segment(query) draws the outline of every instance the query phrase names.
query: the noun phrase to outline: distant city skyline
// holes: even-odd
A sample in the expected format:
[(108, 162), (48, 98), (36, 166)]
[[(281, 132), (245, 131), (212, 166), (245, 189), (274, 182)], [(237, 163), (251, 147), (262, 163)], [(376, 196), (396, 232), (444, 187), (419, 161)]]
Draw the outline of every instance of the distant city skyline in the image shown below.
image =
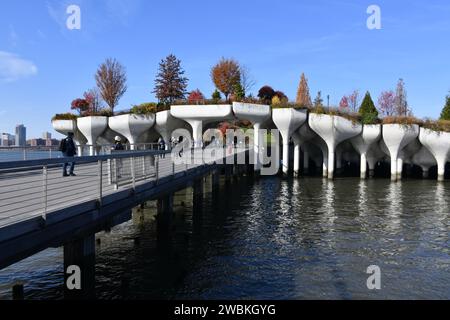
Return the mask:
[[(172, 52), (179, 58), (189, 80), (189, 92), (198, 88), (209, 98), (214, 89), (210, 76), (210, 68), (222, 57), (234, 58), (247, 67), (256, 83), (251, 92), (255, 95), (260, 87), (268, 85), (287, 94), (294, 101), (301, 73), (306, 73), (313, 100), (320, 89), (323, 97), (330, 95), (330, 105), (338, 105), (341, 97), (358, 88), (362, 94), (369, 90), (375, 102), (382, 91), (394, 90), (399, 77), (405, 80), (409, 103), (417, 117), (438, 118), (450, 88), (450, 66), (447, 62), (450, 45), (446, 40), (450, 32), (450, 4), (443, 0), (417, 1), (375, 1), (381, 12), (381, 29), (370, 30), (367, 25), (369, 1), (288, 0), (275, 3), (280, 16), (272, 15), (273, 1), (228, 1), (227, 5), (234, 9), (228, 23), (220, 23), (224, 4), (209, 1), (187, 2), (146, 1), (140, 0), (116, 1), (4, 0), (0, 5), (0, 132), (13, 132), (16, 123), (22, 123), (28, 128), (30, 137), (38, 137), (43, 131), (50, 131), (56, 138), (61, 136), (52, 130), (50, 119), (56, 113), (70, 112), (71, 101), (82, 96), (85, 91), (95, 86), (94, 74), (99, 64), (109, 57), (117, 58), (127, 69), (128, 91), (121, 100), (117, 110), (129, 109), (131, 105), (156, 100), (152, 92), (159, 61)], [(81, 30), (69, 30), (66, 25), (68, 4), (79, 5), (81, 12)]]

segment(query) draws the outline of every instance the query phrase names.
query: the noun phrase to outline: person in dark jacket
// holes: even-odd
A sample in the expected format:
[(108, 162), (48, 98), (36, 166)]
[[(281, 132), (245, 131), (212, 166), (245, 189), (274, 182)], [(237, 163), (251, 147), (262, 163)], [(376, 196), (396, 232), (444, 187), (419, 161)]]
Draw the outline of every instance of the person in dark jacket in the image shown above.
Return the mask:
[[(68, 137), (62, 140), (60, 146), (60, 150), (65, 158), (74, 158), (76, 154), (76, 148), (75, 143), (73, 139), (74, 134), (72, 132), (68, 132)], [(63, 170), (63, 176), (65, 177), (70, 175), (71, 176), (76, 176), (74, 172), (75, 165), (75, 161), (73, 159), (72, 161), (64, 163)], [(68, 175), (67, 171), (67, 168), (69, 165), (70, 162), (70, 170)]]
[(115, 141), (113, 149), (115, 151), (123, 151), (125, 150), (124, 146), (121, 141), (121, 137), (117, 136), (115, 137)]

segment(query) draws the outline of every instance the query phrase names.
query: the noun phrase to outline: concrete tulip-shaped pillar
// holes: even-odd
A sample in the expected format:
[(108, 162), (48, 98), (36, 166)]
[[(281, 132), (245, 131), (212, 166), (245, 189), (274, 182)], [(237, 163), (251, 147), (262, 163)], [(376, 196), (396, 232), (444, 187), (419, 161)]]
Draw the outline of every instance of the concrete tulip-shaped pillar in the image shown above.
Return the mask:
[(139, 137), (147, 131), (154, 125), (155, 121), (155, 115), (153, 114), (143, 115), (129, 114), (110, 117), (109, 120), (109, 126), (113, 131), (117, 132), (122, 135), (127, 139), (130, 144), (130, 149), (135, 151), (137, 141)]
[(421, 167), (422, 169), (423, 178), (428, 178), (429, 174), (429, 168), (437, 164), (436, 161), (434, 157), (431, 153), (426, 147), (422, 146), (419, 151), (412, 156), (412, 163), (413, 163)]
[(179, 105), (175, 106), (172, 106), (170, 112), (173, 117), (180, 119), (188, 123), (192, 128), (194, 144), (195, 147), (203, 147), (203, 141), (202, 139), (203, 135), (203, 126), (208, 123), (232, 119), (233, 115), (231, 105)]
[(260, 151), (261, 146), (262, 138), (260, 130), (261, 130), (261, 126), (266, 120), (270, 118), (271, 112), (271, 107), (267, 105), (251, 104), (247, 103), (233, 102), (233, 111), (236, 117), (241, 120), (245, 120), (249, 121), (253, 124), (254, 134), (254, 152), (255, 172), (261, 169)]
[(87, 140), (87, 143), (90, 147), (90, 155), (92, 156), (96, 154), (96, 143), (97, 139), (106, 129), (108, 125), (108, 118), (101, 116), (92, 116), (86, 117), (78, 118), (77, 123), (78, 128), (80, 132), (84, 135)]
[[(292, 136), (294, 143), (295, 148), (294, 149), (294, 175), (298, 176), (300, 169), (300, 154), (301, 148), (304, 144), (317, 136), (310, 128), (306, 121)], [(308, 150), (304, 148), (304, 168), (305, 174), (308, 170), (309, 164), (309, 157)]]
[(420, 150), (422, 146), (419, 141), (418, 139), (415, 139), (400, 151), (397, 162), (397, 179), (401, 179), (402, 178), (403, 168), (403, 164), (410, 164), (412, 163), (410, 159), (415, 154)]
[(179, 128), (184, 128), (184, 122), (172, 116), (169, 110), (156, 113), (156, 120), (155, 129), (161, 136), (165, 142), (165, 146), (166, 150), (169, 150), (171, 146), (171, 140), (173, 131)]
[(283, 148), (282, 169), (283, 173), (287, 175), (289, 168), (289, 140), (294, 132), (307, 120), (307, 111), (290, 108), (278, 108), (272, 110), (272, 119), (275, 124), (280, 132), (282, 137), (283, 143)]
[(328, 164), (327, 168), (328, 172), (328, 178), (332, 179), (334, 177), (335, 155), (335, 150), (337, 145), (345, 140), (352, 138), (360, 134), (362, 130), (362, 125), (354, 123), (342, 117), (323, 114), (319, 114), (311, 113), (309, 116), (309, 125), (313, 131), (315, 131), (326, 143), (328, 151)]
[(66, 136), (67, 136), (69, 132), (75, 133), (74, 134), (74, 140), (77, 145), (78, 153), (77, 151), (78, 156), (82, 156), (82, 145), (86, 144), (87, 140), (79, 131), (77, 127), (77, 121), (75, 120), (53, 120), (52, 125), (55, 131)]
[(443, 182), (445, 173), (445, 165), (446, 161), (450, 158), (450, 132), (441, 132), (435, 131), (428, 129), (421, 128), (419, 138), (420, 142), (429, 150), (436, 160), (438, 168), (438, 180)]
[(361, 134), (355, 137), (350, 140), (353, 146), (358, 152), (360, 155), (360, 175), (361, 179), (365, 179), (367, 175), (367, 153), (372, 146), (381, 138), (381, 125), (375, 124), (377, 125), (363, 125), (362, 132)]
[(418, 137), (419, 133), (419, 126), (417, 125), (387, 124), (383, 126), (382, 132), (383, 140), (389, 152), (391, 160), (391, 181), (397, 181), (398, 173), (398, 164), (399, 154), (401, 150)]

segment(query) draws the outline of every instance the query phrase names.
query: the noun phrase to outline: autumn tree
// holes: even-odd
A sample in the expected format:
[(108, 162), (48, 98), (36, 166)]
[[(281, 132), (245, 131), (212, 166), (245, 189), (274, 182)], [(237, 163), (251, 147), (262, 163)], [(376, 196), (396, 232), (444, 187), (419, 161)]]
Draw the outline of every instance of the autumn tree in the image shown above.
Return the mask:
[(347, 110), (348, 107), (349, 109), (349, 98), (347, 96), (343, 96), (339, 104), (339, 108), (344, 109), (342, 110)]
[(244, 65), (240, 65), (241, 85), (245, 93), (249, 93), (252, 90), (256, 83), (252, 76), (248, 67)]
[(275, 90), (271, 87), (266, 85), (266, 86), (261, 87), (259, 91), (258, 92), (258, 97), (261, 101), (262, 102), (266, 104), (270, 104), (272, 100), (272, 99), (275, 95)]
[(404, 82), (403, 79), (399, 79), (397, 86), (396, 91), (394, 102), (394, 106), (395, 114), (399, 116), (408, 116), (409, 112), (410, 112), (407, 101), (407, 95)]
[(393, 91), (383, 91), (378, 99), (378, 107), (381, 112), (384, 116), (391, 116), (395, 114), (394, 110), (395, 94)]
[(73, 100), (71, 103), (71, 108), (72, 110), (76, 110), (78, 111), (80, 116), (86, 115), (86, 114), (89, 110), (89, 102), (85, 99), (78, 98), (78, 99)]
[(89, 105), (89, 111), (91, 114), (95, 114), (101, 111), (102, 107), (102, 100), (101, 95), (98, 89), (99, 88), (92, 88), (84, 93), (84, 98), (87, 102)]
[(357, 112), (358, 110), (360, 98), (359, 95), (359, 90), (355, 90), (348, 96), (349, 108), (351, 112)]
[(203, 94), (202, 93), (199, 89), (196, 89), (189, 94), (188, 98), (188, 102), (191, 103), (197, 104), (204, 100), (205, 99)]
[(101, 96), (111, 110), (111, 112), (114, 112), (114, 108), (117, 106), (120, 99), (125, 93), (127, 89), (126, 81), (127, 83), (126, 71), (124, 67), (115, 59), (108, 58), (104, 63), (102, 63), (99, 67), (95, 76), (97, 86), (100, 92)]
[(227, 59), (223, 58), (211, 69), (211, 78), (217, 89), (225, 95), (225, 99), (228, 100), (228, 96), (232, 93), (234, 88), (236, 84), (241, 82), (241, 73), (239, 63), (233, 59)]
[(302, 74), (297, 93), (296, 102), (298, 104), (305, 107), (311, 107), (312, 105), (308, 84), (307, 78), (305, 76), (303, 72)]
[(446, 103), (442, 111), (440, 116), (440, 120), (450, 120), (450, 94), (446, 96)]
[(155, 81), (155, 87), (153, 92), (156, 96), (160, 103), (166, 104), (172, 104), (176, 100), (185, 98), (187, 85), (188, 85), (188, 78), (184, 77), (185, 72), (181, 66), (181, 62), (175, 55), (171, 54), (160, 61), (157, 75)]
[(369, 92), (367, 91), (360, 107), (358, 111), (362, 118), (362, 122), (365, 124), (371, 124), (375, 123), (378, 119), (378, 112), (373, 101)]

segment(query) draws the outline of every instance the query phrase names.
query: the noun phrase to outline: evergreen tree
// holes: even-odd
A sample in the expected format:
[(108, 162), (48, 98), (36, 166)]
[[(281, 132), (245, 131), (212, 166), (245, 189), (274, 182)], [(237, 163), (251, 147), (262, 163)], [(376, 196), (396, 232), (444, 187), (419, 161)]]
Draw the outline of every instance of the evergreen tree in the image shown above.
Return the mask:
[(218, 103), (221, 99), (222, 98), (220, 93), (217, 89), (213, 92), (212, 97), (214, 103)]
[(376, 122), (378, 118), (378, 110), (377, 110), (369, 92), (367, 91), (362, 103), (359, 109), (359, 113), (362, 117), (362, 122), (365, 124), (372, 124)]
[(440, 120), (450, 120), (450, 94), (446, 96), (446, 103), (441, 113)]
[(184, 99), (188, 82), (188, 78), (184, 77), (184, 71), (181, 66), (181, 61), (177, 59), (175, 55), (171, 54), (161, 61), (159, 65), (159, 70), (155, 82), (155, 88), (153, 92), (161, 103), (168, 104), (172, 103), (178, 99)]
[(245, 97), (245, 91), (243, 87), (239, 81), (238, 83), (234, 84), (233, 89), (233, 95), (235, 100), (238, 101), (242, 101)]
[(311, 107), (312, 105), (311, 99), (309, 91), (308, 82), (303, 72), (302, 74), (297, 93), (296, 103), (302, 106), (307, 107)]
[(314, 107), (318, 109), (323, 108), (323, 100), (321, 95), (321, 91), (319, 91), (314, 101)]

